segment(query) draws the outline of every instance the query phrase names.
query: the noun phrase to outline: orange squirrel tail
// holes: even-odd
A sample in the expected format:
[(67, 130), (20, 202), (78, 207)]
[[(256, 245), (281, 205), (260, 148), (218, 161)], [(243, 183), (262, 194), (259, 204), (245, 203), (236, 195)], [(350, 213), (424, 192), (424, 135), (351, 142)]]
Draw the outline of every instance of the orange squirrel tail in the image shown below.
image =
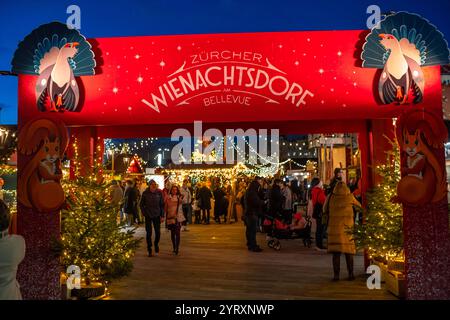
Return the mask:
[(29, 194), (29, 183), (31, 178), (35, 174), (41, 159), (36, 158), (38, 150), (42, 147), (43, 140), (49, 138), (54, 139), (58, 136), (61, 142), (61, 153), (63, 153), (67, 147), (68, 141), (68, 134), (64, 124), (60, 121), (58, 121), (41, 118), (27, 123), (21, 128), (18, 139), (18, 152), (23, 155), (28, 156), (33, 155), (33, 157), (24, 167), (19, 173), (18, 186), (18, 191), (17, 196), (20, 203), (29, 208), (33, 207), (32, 200)]

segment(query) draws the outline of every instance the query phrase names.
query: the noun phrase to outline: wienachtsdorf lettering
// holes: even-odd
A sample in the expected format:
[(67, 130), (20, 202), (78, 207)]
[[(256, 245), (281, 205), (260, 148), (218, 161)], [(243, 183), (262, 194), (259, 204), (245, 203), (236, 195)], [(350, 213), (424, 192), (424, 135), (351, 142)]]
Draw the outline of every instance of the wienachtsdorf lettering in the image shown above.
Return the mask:
[(188, 56), (179, 69), (167, 76), (167, 80), (158, 87), (155, 91), (150, 93), (150, 98), (145, 98), (141, 100), (147, 106), (159, 113), (161, 106), (178, 105), (176, 106), (188, 105), (199, 99), (204, 106), (231, 104), (250, 105), (254, 102), (260, 102), (272, 104), (289, 103), (297, 107), (307, 104), (308, 99), (314, 96), (313, 92), (296, 82), (291, 81), (286, 73), (273, 65), (268, 58), (259, 53), (243, 51), (222, 50), (218, 51), (203, 52)]

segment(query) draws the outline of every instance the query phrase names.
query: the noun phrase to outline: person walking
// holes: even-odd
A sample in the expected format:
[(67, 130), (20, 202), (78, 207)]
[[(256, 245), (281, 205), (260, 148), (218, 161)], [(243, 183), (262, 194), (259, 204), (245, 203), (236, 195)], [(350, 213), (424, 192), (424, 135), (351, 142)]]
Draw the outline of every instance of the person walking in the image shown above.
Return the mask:
[(181, 224), (186, 220), (183, 213), (182, 206), (182, 197), (179, 190), (178, 186), (174, 185), (171, 188), (166, 200), (166, 222), (169, 229), (171, 233), (171, 239), (173, 248), (173, 252), (176, 256), (179, 253), (180, 237)]
[(227, 219), (228, 200), (227, 200), (225, 188), (218, 186), (217, 187), (213, 194), (214, 196), (214, 212), (215, 222), (219, 224), (221, 224), (221, 216), (224, 216), (224, 223), (226, 223)]
[(123, 210), (127, 216), (128, 226), (130, 227), (135, 223), (138, 218), (138, 211), (137, 209), (139, 196), (138, 195), (138, 190), (135, 186), (135, 182), (131, 180), (127, 180), (126, 183), (127, 185), (124, 196), (124, 205)]
[(312, 217), (316, 222), (316, 230), (315, 234), (316, 246), (316, 250), (320, 251), (324, 250), (323, 243), (323, 225), (322, 221), (323, 215), (323, 206), (326, 200), (325, 192), (323, 188), (323, 184), (318, 177), (314, 177), (311, 182), (311, 190), (309, 194), (309, 200), (311, 200), (312, 206)]
[(343, 172), (341, 168), (335, 168), (334, 171), (334, 175), (330, 182), (329, 186), (326, 192), (326, 195), (328, 195), (332, 193), (336, 184), (340, 181), (342, 181)]
[(210, 224), (210, 219), (211, 201), (212, 195), (211, 190), (207, 187), (206, 183), (203, 183), (201, 187), (198, 191), (196, 196), (199, 201), (199, 206), (201, 210), (201, 216), (203, 224)]
[(154, 244), (155, 256), (159, 255), (159, 244), (161, 232), (161, 224), (164, 220), (164, 201), (162, 191), (158, 189), (157, 184), (153, 179), (149, 183), (149, 187), (143, 192), (142, 197), (140, 204), (140, 207), (145, 220), (146, 237), (148, 256), (151, 257), (152, 255), (152, 227), (154, 228), (155, 234)]
[(17, 282), (16, 277), (18, 266), (25, 257), (25, 241), (23, 237), (19, 235), (9, 235), (8, 231), (10, 224), (10, 214), (9, 209), (2, 199), (0, 202), (0, 300), (22, 300), (19, 283)]
[(245, 194), (245, 217), (244, 219), (246, 227), (246, 237), (248, 250), (254, 252), (260, 252), (263, 250), (257, 245), (256, 236), (258, 224), (258, 218), (261, 213), (262, 208), (264, 201), (260, 199), (259, 194), (260, 183), (255, 178), (250, 184)]
[(244, 210), (242, 209), (244, 208), (243, 204), (246, 187), (245, 183), (244, 181), (240, 181), (238, 185), (238, 189), (237, 194), (235, 200), (235, 209), (236, 211), (235, 222), (238, 222), (242, 221), (243, 217)]
[(282, 213), (286, 224), (290, 224), (292, 223), (292, 219), (293, 199), (292, 192), (290, 186), (286, 183), (284, 183), (281, 190), (282, 196), (283, 196)]
[(119, 183), (117, 180), (113, 180), (111, 185), (110, 196), (112, 205), (118, 210), (119, 218), (117, 219), (121, 222), (125, 220), (127, 218), (123, 219), (123, 211), (121, 207), (124, 195)]
[(338, 181), (332, 193), (327, 199), (324, 206), (324, 212), (328, 212), (328, 252), (332, 254), (332, 262), (334, 274), (333, 281), (338, 281), (340, 274), (340, 257), (342, 253), (345, 255), (348, 273), (348, 280), (354, 280), (353, 267), (353, 257), (356, 252), (355, 243), (351, 236), (345, 232), (354, 226), (353, 211), (353, 206), (361, 207), (361, 205), (351, 193), (346, 184), (342, 181)]
[(185, 220), (182, 225), (182, 231), (189, 231), (187, 227), (187, 224), (192, 224), (192, 194), (188, 185), (188, 180), (184, 179), (180, 192), (182, 197), (182, 209), (185, 219)]
[(273, 183), (272, 188), (270, 192), (269, 205), (269, 214), (275, 218), (282, 215), (283, 197), (282, 193), (281, 192), (282, 181), (279, 179), (275, 179)]

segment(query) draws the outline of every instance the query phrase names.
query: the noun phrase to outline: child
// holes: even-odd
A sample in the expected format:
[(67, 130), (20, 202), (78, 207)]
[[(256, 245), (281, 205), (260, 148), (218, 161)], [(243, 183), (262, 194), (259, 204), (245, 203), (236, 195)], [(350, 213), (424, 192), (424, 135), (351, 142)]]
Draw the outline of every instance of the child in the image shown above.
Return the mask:
[(306, 225), (306, 221), (304, 217), (302, 212), (297, 212), (299, 213), (294, 214), (292, 224), (291, 222), (290, 229), (294, 231), (304, 229)]
[(201, 213), (200, 208), (198, 204), (198, 200), (193, 200), (192, 207), (192, 208), (194, 212), (195, 220), (195, 224), (201, 224), (200, 211)]

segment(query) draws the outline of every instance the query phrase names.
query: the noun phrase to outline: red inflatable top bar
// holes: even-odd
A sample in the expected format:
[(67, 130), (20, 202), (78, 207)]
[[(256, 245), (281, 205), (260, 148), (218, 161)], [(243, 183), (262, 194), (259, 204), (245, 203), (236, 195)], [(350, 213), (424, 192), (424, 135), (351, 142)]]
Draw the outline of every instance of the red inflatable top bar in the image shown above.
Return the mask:
[[(362, 68), (358, 55), (366, 32), (359, 30), (347, 31), (324, 31), (193, 35), (99, 38), (90, 40), (97, 55), (98, 74), (94, 76), (83, 76), (78, 79), (81, 97), (80, 112), (65, 112), (57, 115), (68, 125), (130, 125), (191, 123), (195, 120), (210, 122), (252, 122), (267, 121), (388, 118), (396, 116), (411, 105), (383, 105), (376, 99), (377, 75), (381, 70)], [(20, 120), (25, 121), (40, 115), (36, 105), (35, 87), (37, 76), (19, 75), (19, 88)], [(441, 109), (440, 67), (422, 67), (425, 78), (424, 101), (419, 105), (429, 108)]]

